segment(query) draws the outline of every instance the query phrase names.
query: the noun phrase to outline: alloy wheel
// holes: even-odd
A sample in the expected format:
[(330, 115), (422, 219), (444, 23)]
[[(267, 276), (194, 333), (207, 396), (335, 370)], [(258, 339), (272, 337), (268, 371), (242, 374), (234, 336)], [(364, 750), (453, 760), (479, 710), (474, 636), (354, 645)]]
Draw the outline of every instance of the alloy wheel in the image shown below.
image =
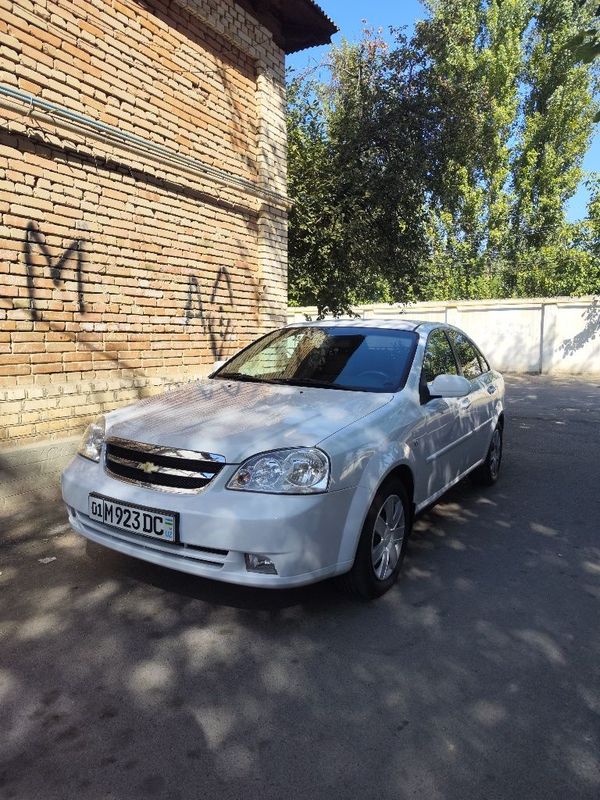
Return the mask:
[(371, 557), (374, 573), (378, 580), (385, 580), (392, 574), (400, 558), (405, 532), (405, 519), (404, 508), (401, 498), (395, 494), (390, 494), (385, 500), (379, 511), (374, 524), (371, 547)]
[(489, 459), (489, 468), (492, 478), (496, 479), (499, 473), (501, 457), (502, 455), (502, 438), (500, 430), (497, 427), (494, 432), (490, 446)]

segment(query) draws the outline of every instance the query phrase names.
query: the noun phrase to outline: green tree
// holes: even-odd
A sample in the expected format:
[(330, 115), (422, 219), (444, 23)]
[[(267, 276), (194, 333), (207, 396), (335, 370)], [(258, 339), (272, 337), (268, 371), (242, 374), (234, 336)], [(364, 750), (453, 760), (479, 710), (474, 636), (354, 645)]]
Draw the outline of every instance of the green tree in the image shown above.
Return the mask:
[(317, 305), (321, 313), (346, 311), (355, 303), (366, 301), (550, 295), (595, 291), (598, 253), (589, 242), (597, 207), (593, 199), (588, 222), (574, 225), (567, 222), (565, 207), (583, 177), (582, 160), (590, 142), (596, 106), (593, 101), (597, 63), (576, 44), (578, 32), (584, 30), (587, 44), (598, 4), (588, 0), (426, 0), (429, 13), (410, 40), (399, 30), (389, 48), (375, 32), (367, 30), (362, 42), (331, 48), (329, 81), (291, 80), (289, 94), (290, 195), (295, 204), (290, 217), (290, 296), (293, 303)]
[(431, 186), (430, 209), (431, 260), (428, 265), (429, 279), (425, 284), (427, 296), (467, 298), (502, 295), (513, 197), (511, 190), (511, 150), (517, 130), (519, 115), (519, 81), (523, 59), (523, 38), (530, 16), (530, 0), (431, 0), (428, 4), (431, 16), (417, 28), (417, 39), (422, 52), (427, 93), (439, 119), (434, 149), (437, 154), (438, 178)]
[(484, 104), (477, 55), (477, 44), (481, 31), (481, 0), (431, 0), (427, 4), (431, 16), (417, 26), (415, 42), (420, 55), (423, 92), (428, 99), (433, 119), (428, 155), (431, 167), (428, 202), (428, 229), (430, 241), (430, 257), (423, 272), (421, 285), (423, 297), (468, 296), (470, 279), (476, 274), (482, 235), (481, 227), (483, 194), (478, 182), (478, 165), (481, 161), (482, 143), (482, 108)]
[(573, 247), (587, 259), (583, 272), (582, 289), (577, 293), (584, 294), (600, 294), (600, 173), (592, 173), (587, 182), (587, 188), (589, 192), (589, 198), (586, 218), (574, 226), (573, 239)]
[(590, 3), (581, 4), (576, 0), (554, 0), (550, 2), (534, 2), (533, 23), (530, 30), (524, 74), (525, 95), (522, 128), (514, 162), (514, 182), (516, 201), (514, 206), (511, 251), (513, 269), (506, 277), (508, 291), (519, 295), (556, 294), (582, 291), (581, 256), (572, 246), (565, 210), (566, 202), (573, 196), (583, 177), (582, 162), (591, 140), (594, 112), (590, 67), (576, 60), (568, 45), (575, 32), (587, 24), (593, 12)]
[(331, 273), (336, 271), (332, 264), (334, 251), (341, 237), (340, 227), (336, 223), (333, 200), (334, 182), (329, 163), (329, 147), (321, 104), (311, 83), (294, 79), (288, 83), (288, 190), (293, 203), (289, 217), (289, 301), (293, 304), (318, 304), (324, 306), (327, 301), (321, 299), (325, 289), (330, 288), (332, 295), (343, 296), (338, 280), (331, 281)]
[[(591, 64), (595, 59), (600, 57), (600, 5), (597, 5), (590, 21), (589, 26), (579, 31), (570, 38), (567, 43), (567, 47), (571, 50), (576, 60), (586, 64)], [(588, 0), (579, 0), (579, 6), (584, 7), (588, 4)], [(596, 122), (600, 121), (600, 111), (595, 117)]]
[(297, 304), (317, 304), (320, 313), (348, 311), (353, 303), (376, 300), (404, 300), (412, 297), (417, 271), (426, 250), (423, 202), (426, 157), (419, 129), (422, 124), (416, 85), (409, 80), (394, 80), (398, 71), (409, 71), (415, 57), (405, 38), (400, 33), (392, 56), (378, 34), (367, 30), (362, 41), (354, 46), (345, 42), (331, 50), (329, 68), (332, 77), (326, 85), (309, 80), (291, 79), (288, 90), (289, 192), (294, 204), (290, 216), (290, 300)]
[(589, 178), (588, 187), (590, 194), (587, 217), (584, 223), (586, 231), (586, 248), (596, 263), (596, 283), (592, 290), (594, 292), (600, 292), (600, 173), (596, 173)]

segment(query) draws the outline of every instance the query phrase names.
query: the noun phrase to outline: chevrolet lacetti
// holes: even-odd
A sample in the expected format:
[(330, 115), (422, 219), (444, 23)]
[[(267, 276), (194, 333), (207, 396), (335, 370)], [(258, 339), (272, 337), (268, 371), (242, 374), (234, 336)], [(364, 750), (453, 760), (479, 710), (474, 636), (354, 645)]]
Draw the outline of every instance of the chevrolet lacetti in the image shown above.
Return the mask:
[(88, 427), (76, 456), (62, 475), (62, 490), (72, 527), (88, 539), (131, 556), (200, 576), (245, 585), (275, 588), (297, 586), (338, 575), (352, 592), (368, 599), (381, 595), (393, 585), (401, 566), (414, 516), (469, 473), (478, 483), (490, 485), (497, 480), (501, 463), (504, 420), (504, 381), (469, 338), (451, 325), (400, 319), (298, 323), (267, 334), (215, 369), (210, 377), (104, 415)]

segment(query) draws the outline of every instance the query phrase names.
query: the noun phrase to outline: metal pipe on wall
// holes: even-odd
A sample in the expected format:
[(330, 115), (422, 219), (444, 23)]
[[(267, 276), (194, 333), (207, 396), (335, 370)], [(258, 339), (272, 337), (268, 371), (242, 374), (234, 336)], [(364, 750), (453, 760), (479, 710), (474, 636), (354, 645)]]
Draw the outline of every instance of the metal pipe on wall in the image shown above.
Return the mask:
[(182, 155), (165, 146), (122, 130), (118, 127), (101, 122), (79, 112), (73, 111), (10, 86), (0, 84), (0, 106), (13, 108), (14, 104), (26, 106), (26, 116), (35, 116), (56, 118), (84, 135), (90, 135), (103, 141), (110, 140), (137, 154), (149, 156), (159, 163), (172, 166), (184, 171), (218, 183), (258, 198), (273, 206), (288, 209), (290, 204), (287, 197), (259, 186), (248, 180), (209, 166), (194, 158)]

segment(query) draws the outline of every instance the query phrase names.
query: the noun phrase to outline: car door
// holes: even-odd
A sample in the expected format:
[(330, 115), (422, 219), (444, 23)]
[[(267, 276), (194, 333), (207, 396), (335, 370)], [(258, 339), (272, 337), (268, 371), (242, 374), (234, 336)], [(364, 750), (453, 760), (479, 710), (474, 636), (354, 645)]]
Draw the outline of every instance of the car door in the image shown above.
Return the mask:
[(412, 439), (412, 448), (418, 463), (415, 492), (416, 503), (420, 505), (442, 492), (444, 488), (456, 480), (462, 470), (461, 441), (464, 432), (461, 428), (461, 420), (459, 412), (459, 404), (462, 398), (431, 398), (426, 385), (439, 374), (459, 374), (458, 366), (451, 346), (446, 334), (442, 328), (436, 328), (429, 333), (422, 363), (420, 382), (421, 418), (415, 427)]
[(449, 329), (448, 334), (454, 350), (461, 374), (471, 382), (471, 392), (464, 400), (459, 412), (470, 417), (472, 432), (466, 452), (466, 469), (484, 458), (490, 442), (496, 390), (492, 374), (486, 361), (474, 344), (464, 333), (455, 329)]

